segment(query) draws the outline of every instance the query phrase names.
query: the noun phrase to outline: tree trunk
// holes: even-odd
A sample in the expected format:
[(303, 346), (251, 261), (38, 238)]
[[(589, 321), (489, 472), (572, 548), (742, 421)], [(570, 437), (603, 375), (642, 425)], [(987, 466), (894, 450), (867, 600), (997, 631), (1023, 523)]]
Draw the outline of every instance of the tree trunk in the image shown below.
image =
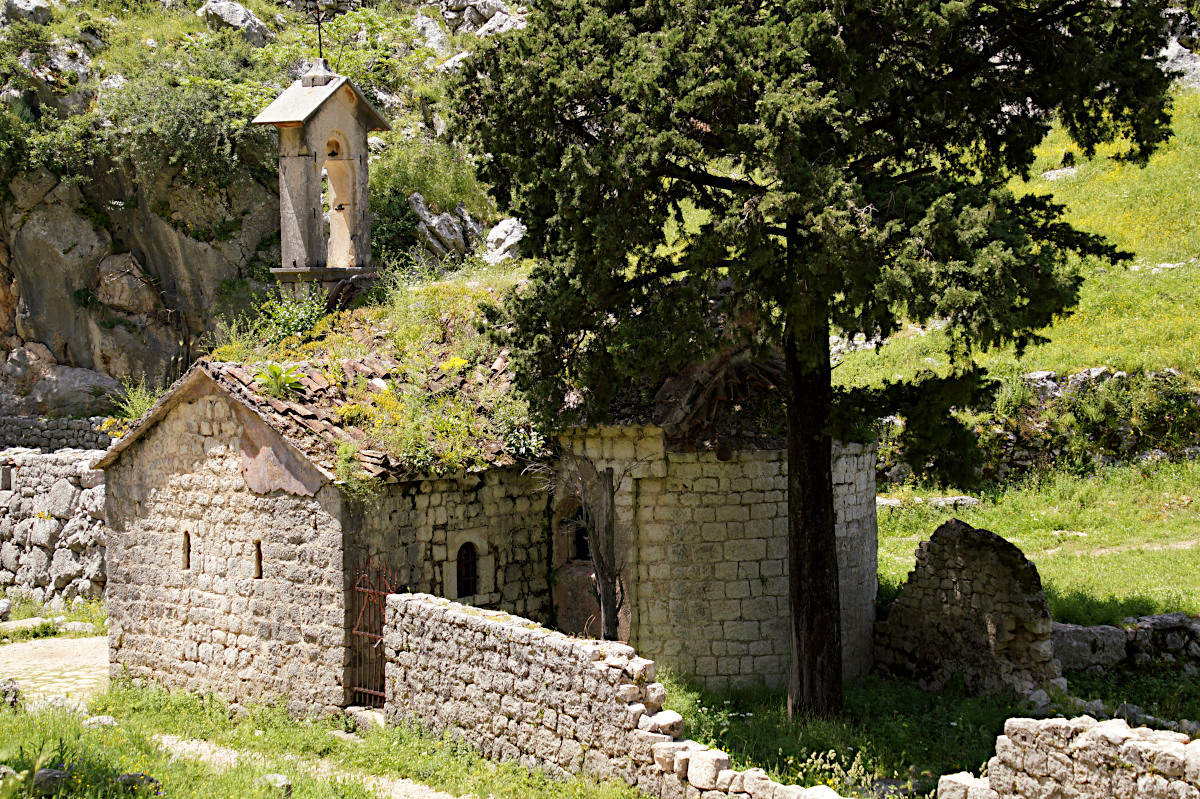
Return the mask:
[(828, 324), (820, 324), (801, 331), (790, 330), (785, 340), (788, 465), (788, 557), (793, 659), (788, 698), (789, 720), (796, 714), (830, 716), (840, 712), (842, 705), (842, 662), (840, 597), (831, 468), (832, 442), (828, 429), (832, 401), (831, 370), (828, 354)]
[(603, 640), (618, 640), (618, 614), (617, 583), (619, 577), (615, 564), (615, 495), (614, 470), (610, 467), (599, 474), (600, 507), (595, 531), (599, 540), (592, 549), (594, 571), (597, 579)]

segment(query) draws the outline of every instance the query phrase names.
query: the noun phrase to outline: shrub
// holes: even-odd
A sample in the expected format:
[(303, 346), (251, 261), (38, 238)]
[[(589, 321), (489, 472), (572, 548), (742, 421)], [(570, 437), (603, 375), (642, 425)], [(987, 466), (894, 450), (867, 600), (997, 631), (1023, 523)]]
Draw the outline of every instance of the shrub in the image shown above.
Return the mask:
[(433, 212), (453, 211), (460, 201), (471, 213), (481, 220), (487, 220), (495, 215), (494, 205), (488, 197), (485, 186), (478, 181), (473, 163), (456, 147), (444, 141), (421, 137), (408, 140), (399, 135), (391, 135), (389, 149), (371, 166), (371, 195), (387, 198), (406, 198), (413, 192), (421, 192)]
[(125, 390), (124, 397), (116, 401), (117, 418), (127, 421), (134, 421), (139, 419), (151, 409), (163, 392), (163, 388), (157, 388), (147, 384), (144, 375), (135, 382), (131, 377), (121, 380)]
[(298, 299), (285, 296), (269, 299), (259, 307), (260, 319), (257, 331), (268, 344), (276, 345), (291, 337), (302, 338), (311, 331), (325, 315), (324, 301), (318, 292), (314, 292)]
[(147, 67), (118, 89), (105, 92), (98, 103), (101, 117), (115, 122), (101, 131), (107, 149), (132, 164), (140, 182), (151, 183), (163, 169), (175, 169), (204, 192), (226, 186), (241, 166), (274, 167), (274, 135), (249, 123), (279, 90), (243, 68), (250, 62), (250, 48), (237, 34), (223, 33), (205, 39), (202, 46), (161, 46)]

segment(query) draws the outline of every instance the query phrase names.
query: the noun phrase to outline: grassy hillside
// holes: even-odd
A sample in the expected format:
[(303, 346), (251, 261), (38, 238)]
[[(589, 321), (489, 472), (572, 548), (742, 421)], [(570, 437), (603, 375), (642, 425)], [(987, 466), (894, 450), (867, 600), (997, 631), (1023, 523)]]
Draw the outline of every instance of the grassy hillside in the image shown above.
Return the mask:
[[(1106, 365), (1129, 372), (1174, 367), (1191, 374), (1200, 374), (1200, 179), (1200, 93), (1190, 91), (1176, 96), (1174, 135), (1144, 169), (1112, 158), (1118, 148), (1103, 148), (1093, 160), (1082, 159), (1062, 131), (1056, 131), (1041, 145), (1030, 182), (1014, 184), (1015, 190), (1051, 194), (1068, 208), (1066, 219), (1085, 231), (1100, 234), (1135, 257), (1131, 264), (1117, 267), (1091, 262), (1079, 265), (1085, 278), (1080, 305), (1046, 332), (1049, 343), (1031, 348), (1019, 359), (1010, 349), (983, 354), (978, 360), (998, 375), (1047, 369), (1067, 374), (1089, 366)], [(945, 334), (913, 328), (898, 335), (878, 350), (852, 353), (835, 371), (835, 379), (844, 385), (868, 385), (884, 380), (910, 376), (922, 370), (943, 371), (947, 366)], [(1050, 181), (1043, 174), (1060, 168), (1067, 153), (1073, 153), (1077, 172)]]

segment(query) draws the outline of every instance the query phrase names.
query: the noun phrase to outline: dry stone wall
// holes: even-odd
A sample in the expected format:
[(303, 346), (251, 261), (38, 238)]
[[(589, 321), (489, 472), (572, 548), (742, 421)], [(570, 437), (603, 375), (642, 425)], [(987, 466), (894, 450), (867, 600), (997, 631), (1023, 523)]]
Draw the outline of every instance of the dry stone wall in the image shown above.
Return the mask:
[(417, 723), (435, 734), (447, 733), (468, 743), (483, 755), (500, 761), (517, 761), (557, 776), (579, 772), (622, 779), (646, 795), (666, 799), (827, 799), (838, 795), (825, 786), (810, 789), (773, 783), (761, 770), (733, 771), (728, 754), (683, 738), (683, 720), (677, 713), (662, 710), (666, 690), (655, 679), (655, 662), (637, 656), (635, 649), (620, 643), (573, 638), (508, 614), (468, 607), (424, 594), (389, 595), (385, 630), (387, 715), (392, 722)]
[(97, 598), (103, 595), (106, 582), (106, 541), (103, 520), (105, 494), (104, 473), (90, 468), (100, 451), (69, 450), (47, 453), (26, 449), (0, 450), (0, 591), (26, 595), (38, 601), (69, 600), (77, 596)]
[(983, 692), (1015, 691), (1025, 694), (1062, 675), (1050, 638), (1052, 622), (1036, 568), (1014, 545), (990, 531), (975, 529), (959, 520), (943, 523), (928, 541), (917, 547), (916, 563), (899, 596), (877, 626), (875, 657), (879, 671), (916, 677), (923, 686), (935, 690), (945, 686), (955, 673), (961, 673), (969, 690)]
[(0, 447), (13, 448), (34, 448), (51, 451), (65, 449), (105, 450), (114, 438), (100, 429), (107, 417), (93, 417), (86, 419), (53, 419), (24, 416), (0, 418)]
[(110, 674), (115, 677), (124, 674), (191, 691), (213, 692), (237, 701), (287, 696), (289, 710), (297, 714), (332, 713), (346, 703), (346, 615), (340, 490), (327, 485), (311, 498), (275, 490), (268, 494), (251, 493), (243, 476), (241, 437), (246, 433), (226, 398), (211, 394), (181, 403), (130, 447), (107, 471), (107, 518), (109, 554)]
[(1101, 670), (1112, 666), (1141, 667), (1155, 661), (1179, 663), (1194, 675), (1200, 665), (1200, 618), (1178, 612), (1159, 615), (1127, 619), (1125, 628), (1108, 625), (1084, 626), (1054, 623), (1052, 633), (1054, 651), (1064, 670)]
[[(714, 452), (670, 452), (660, 429), (627, 427), (577, 431), (563, 440), (575, 455), (627, 475), (616, 496), (618, 525), (627, 537), (629, 598), (633, 609), (629, 643), (638, 650), (716, 690), (762, 684), (775, 688), (786, 682), (789, 659), (787, 545), (787, 456), (780, 450), (740, 450), (721, 461)], [(877, 573), (877, 528), (875, 504), (875, 450), (872, 445), (836, 444), (832, 463), (841, 600), (844, 674), (849, 680), (865, 675), (871, 668)]]
[(967, 773), (943, 776), (939, 782), (937, 799), (1046, 799), (1050, 797), (1076, 797), (1080, 799), (1200, 799), (1200, 741), (1192, 741), (1182, 733), (1132, 728), (1122, 719), (1098, 722), (1089, 715), (1071, 719), (1059, 718), (1041, 720), (1014, 718), (1007, 720), (1004, 735), (997, 737), (996, 756), (989, 761), (987, 776), (979, 779)]

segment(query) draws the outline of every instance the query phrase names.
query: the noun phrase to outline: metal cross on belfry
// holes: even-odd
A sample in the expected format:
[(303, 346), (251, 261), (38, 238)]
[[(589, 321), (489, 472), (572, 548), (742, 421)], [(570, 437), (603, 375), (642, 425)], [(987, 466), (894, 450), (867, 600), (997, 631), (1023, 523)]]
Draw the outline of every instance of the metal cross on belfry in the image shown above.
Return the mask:
[(331, 3), (326, 0), (309, 0), (307, 14), (316, 28), (318, 40), (318, 58), (323, 60), (323, 38), (322, 25), (332, 20), (338, 12), (338, 6), (336, 2)]

